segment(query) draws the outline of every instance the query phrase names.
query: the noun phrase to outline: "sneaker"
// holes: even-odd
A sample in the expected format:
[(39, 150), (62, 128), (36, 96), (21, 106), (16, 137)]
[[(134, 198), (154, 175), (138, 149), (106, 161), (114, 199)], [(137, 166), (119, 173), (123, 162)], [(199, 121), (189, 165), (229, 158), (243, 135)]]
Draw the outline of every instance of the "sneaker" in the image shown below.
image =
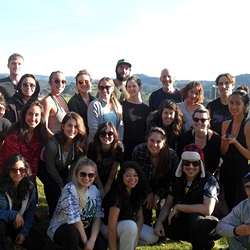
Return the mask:
[(35, 211), (34, 216), (34, 223), (40, 224), (44, 222), (43, 221), (37, 211), (36, 213)]
[(167, 242), (165, 237), (161, 236), (161, 238), (160, 236), (157, 242), (157, 244), (160, 244), (164, 246)]

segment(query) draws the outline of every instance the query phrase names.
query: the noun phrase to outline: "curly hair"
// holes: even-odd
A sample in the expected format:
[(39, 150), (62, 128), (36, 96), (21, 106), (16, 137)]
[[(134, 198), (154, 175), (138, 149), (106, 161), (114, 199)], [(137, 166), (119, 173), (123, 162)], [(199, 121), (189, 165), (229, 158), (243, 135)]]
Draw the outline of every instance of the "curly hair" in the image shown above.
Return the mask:
[(159, 154), (159, 161), (157, 167), (159, 174), (161, 177), (166, 175), (166, 174), (171, 172), (172, 163), (171, 159), (171, 155), (167, 141), (166, 133), (165, 132), (162, 128), (158, 127), (152, 127), (149, 131), (148, 136), (147, 134), (146, 140), (148, 143), (148, 140), (153, 133), (158, 133), (164, 141), (164, 145)]
[(191, 81), (193, 82), (190, 82), (182, 88), (180, 89), (180, 93), (183, 99), (186, 99), (188, 96), (189, 89), (190, 90), (195, 87), (195, 89), (196, 87), (199, 93), (199, 97), (198, 95), (196, 103), (202, 103), (204, 100), (204, 91), (202, 86), (201, 83), (200, 83), (196, 81)]
[(117, 179), (113, 182), (111, 189), (112, 191), (112, 189), (116, 190), (119, 195), (119, 196), (123, 202), (125, 212), (128, 198), (128, 192), (124, 183), (123, 178), (124, 175), (128, 169), (134, 169), (136, 172), (138, 176), (138, 181), (137, 185), (133, 188), (132, 187), (130, 198), (132, 203), (134, 207), (134, 213), (136, 213), (139, 211), (140, 207), (145, 199), (146, 199), (147, 193), (149, 189), (144, 173), (141, 167), (137, 162), (133, 161), (124, 161), (121, 165), (120, 171), (119, 171)]
[[(23, 156), (19, 154), (14, 154), (7, 158), (3, 164), (3, 169), (0, 175), (0, 190), (7, 193), (14, 202), (19, 203), (20, 203), (24, 200), (27, 193), (29, 191), (33, 188), (33, 185), (30, 180), (31, 174), (31, 170), (29, 165), (25, 160)], [(24, 165), (24, 166), (27, 170), (26, 174), (20, 182), (17, 187), (15, 185), (13, 181), (10, 176), (10, 170), (14, 164), (18, 162), (18, 161), (22, 161)]]
[(26, 115), (29, 109), (33, 107), (33, 106), (37, 106), (40, 108), (41, 112), (41, 120), (39, 124), (37, 125), (36, 129), (38, 129), (39, 133), (44, 145), (46, 144), (47, 140), (47, 133), (44, 116), (44, 109), (42, 105), (38, 99), (31, 97), (28, 101), (22, 108), (19, 115), (19, 121), (15, 123), (13, 123), (6, 133), (6, 136), (10, 134), (18, 132), (21, 140), (23, 140), (26, 138), (28, 131), (29, 128), (25, 120), (26, 119)]
[[(77, 151), (79, 155), (85, 155), (87, 151), (88, 146), (87, 135), (86, 129), (84, 125), (84, 122), (81, 116), (75, 112), (68, 112), (64, 117), (62, 121), (62, 125), (61, 126), (65, 125), (70, 119), (74, 119), (76, 121), (78, 130), (78, 134), (74, 137), (73, 141), (76, 147)], [(57, 140), (61, 146), (65, 145), (66, 144), (68, 139), (63, 130), (62, 128), (61, 130), (54, 135)]]
[(96, 162), (98, 166), (102, 160), (101, 151), (102, 147), (102, 143), (100, 139), (100, 132), (104, 131), (108, 128), (110, 128), (113, 130), (114, 134), (114, 138), (111, 144), (111, 148), (112, 160), (114, 160), (116, 155), (116, 150), (119, 144), (123, 144), (119, 141), (118, 134), (118, 133), (115, 127), (112, 122), (108, 121), (110, 122), (104, 122), (100, 124), (99, 125), (97, 130), (94, 136), (93, 142), (94, 148), (95, 148), (97, 153), (97, 157)]

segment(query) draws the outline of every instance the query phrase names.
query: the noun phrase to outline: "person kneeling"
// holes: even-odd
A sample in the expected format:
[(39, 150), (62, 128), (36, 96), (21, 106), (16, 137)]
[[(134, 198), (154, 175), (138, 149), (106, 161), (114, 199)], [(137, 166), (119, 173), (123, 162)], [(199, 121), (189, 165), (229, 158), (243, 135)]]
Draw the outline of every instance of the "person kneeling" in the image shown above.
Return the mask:
[(193, 250), (209, 250), (213, 248), (214, 244), (211, 234), (215, 233), (215, 228), (218, 222), (218, 219), (212, 215), (216, 204), (220, 190), (218, 180), (208, 172), (204, 170), (203, 160), (204, 158), (201, 148), (193, 143), (186, 146), (181, 156), (181, 160), (177, 169), (171, 181), (169, 193), (167, 197), (166, 202), (161, 210), (155, 226), (155, 234), (158, 236), (163, 236), (175, 240), (182, 240), (190, 242), (192, 244)]

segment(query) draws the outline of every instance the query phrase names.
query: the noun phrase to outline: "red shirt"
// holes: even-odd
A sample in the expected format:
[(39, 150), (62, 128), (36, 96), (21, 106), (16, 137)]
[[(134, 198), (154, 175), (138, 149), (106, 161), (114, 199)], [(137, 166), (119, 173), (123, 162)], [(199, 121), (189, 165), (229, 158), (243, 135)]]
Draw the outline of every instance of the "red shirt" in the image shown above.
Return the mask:
[(38, 168), (42, 146), (42, 141), (38, 131), (35, 128), (33, 136), (30, 142), (29, 142), (27, 136), (24, 140), (20, 140), (20, 138), (19, 133), (16, 132), (11, 134), (6, 137), (4, 142), (0, 150), (0, 173), (2, 170), (4, 161), (10, 156), (14, 154), (21, 154), (25, 159), (30, 166), (32, 173), (32, 175), (36, 176), (38, 171)]

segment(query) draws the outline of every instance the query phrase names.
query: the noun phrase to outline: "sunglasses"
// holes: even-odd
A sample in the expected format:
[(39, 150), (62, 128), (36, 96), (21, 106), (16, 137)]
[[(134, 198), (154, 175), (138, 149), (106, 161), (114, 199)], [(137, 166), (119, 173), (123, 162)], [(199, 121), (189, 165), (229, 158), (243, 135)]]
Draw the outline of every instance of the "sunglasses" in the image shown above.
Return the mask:
[(32, 83), (22, 83), (22, 87), (25, 88), (31, 87), (30, 88), (32, 89), (36, 87), (36, 85)]
[(201, 123), (205, 123), (208, 119), (204, 118), (198, 118), (194, 117), (193, 120), (194, 122), (198, 122), (201, 121)]
[(79, 79), (78, 84), (83, 85), (81, 84), (88, 85), (89, 84), (89, 80), (86, 80), (82, 81), (84, 80), (80, 80)]
[(111, 137), (114, 136), (114, 132), (110, 131), (109, 132), (103, 131), (102, 131), (99, 133), (100, 137), (106, 137), (107, 134), (109, 136), (107, 137)]
[(98, 89), (103, 91), (105, 88), (107, 92), (112, 86), (99, 86)]
[(91, 179), (95, 177), (97, 175), (95, 173), (91, 173), (81, 172), (79, 173), (80, 177), (84, 178), (87, 177)]
[(62, 84), (66, 84), (66, 80), (54, 79), (56, 80), (52, 80), (57, 84), (62, 83)]
[(20, 174), (26, 174), (27, 172), (27, 168), (10, 168), (10, 172), (13, 174), (17, 174), (18, 170)]
[(183, 165), (188, 166), (190, 166), (191, 162), (193, 166), (193, 167), (197, 167), (200, 166), (200, 161), (196, 161), (192, 162), (188, 161), (189, 160), (184, 160), (182, 161)]
[(244, 186), (245, 190), (250, 190), (250, 185), (246, 185)]

